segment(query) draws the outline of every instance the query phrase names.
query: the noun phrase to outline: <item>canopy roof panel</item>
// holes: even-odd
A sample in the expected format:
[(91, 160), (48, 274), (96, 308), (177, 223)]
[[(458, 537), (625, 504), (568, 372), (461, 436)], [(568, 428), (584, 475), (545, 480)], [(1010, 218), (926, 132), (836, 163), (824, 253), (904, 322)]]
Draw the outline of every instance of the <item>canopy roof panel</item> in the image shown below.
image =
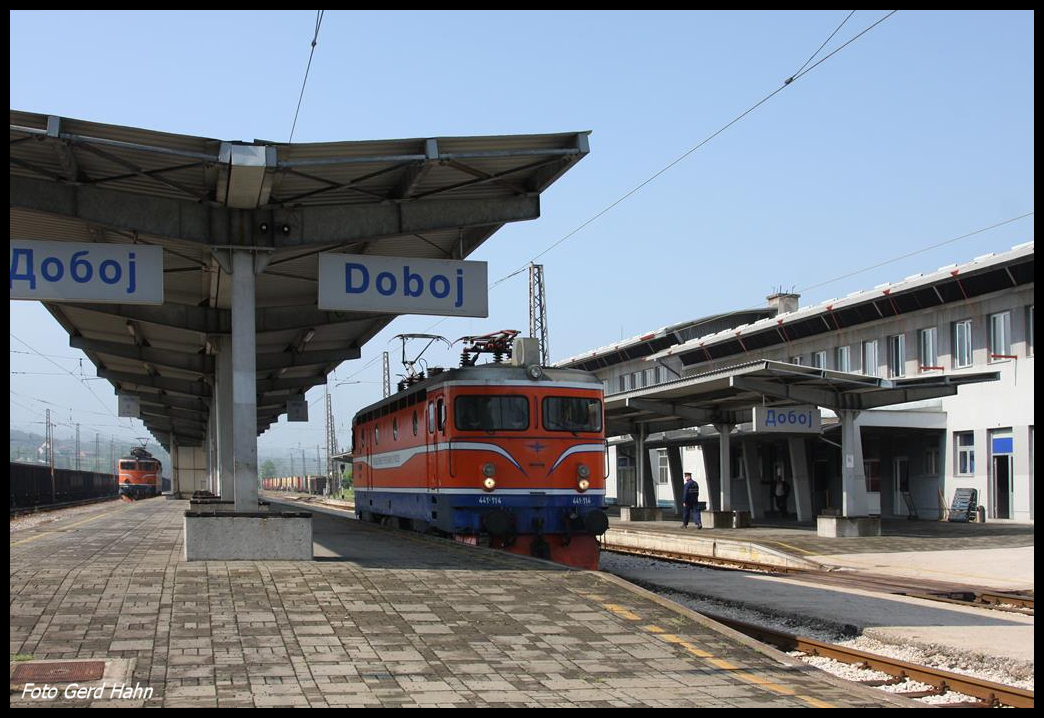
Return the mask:
[(323, 251), (390, 256), (464, 259), (507, 222), (536, 219), (540, 213), (539, 194), (588, 153), (587, 132), (550, 134), (290, 144), (264, 141), (224, 141), (10, 110), (11, 238), (22, 239), (156, 245), (164, 248), (164, 306), (44, 303), (116, 392), (142, 397), (145, 425), (169, 451), (172, 436), (182, 445), (200, 445), (206, 428), (215, 377), (215, 338), (231, 333), (231, 280), (222, 263), (223, 249), (251, 249), (268, 260), (256, 284), (258, 427), (262, 433), (285, 411), (285, 400), (326, 382), (326, 374), (344, 360), (358, 357), (362, 346), (394, 318), (392, 314), (320, 311), (317, 307), (317, 255)]
[(607, 435), (632, 434), (639, 425), (645, 425), (650, 433), (711, 424), (737, 424), (751, 421), (751, 409), (755, 406), (782, 406), (798, 404), (812, 404), (832, 410), (862, 410), (954, 395), (960, 385), (998, 380), (999, 372), (966, 373), (898, 379), (886, 379), (771, 361), (758, 361), (684, 378), (650, 387), (612, 395), (605, 399)]

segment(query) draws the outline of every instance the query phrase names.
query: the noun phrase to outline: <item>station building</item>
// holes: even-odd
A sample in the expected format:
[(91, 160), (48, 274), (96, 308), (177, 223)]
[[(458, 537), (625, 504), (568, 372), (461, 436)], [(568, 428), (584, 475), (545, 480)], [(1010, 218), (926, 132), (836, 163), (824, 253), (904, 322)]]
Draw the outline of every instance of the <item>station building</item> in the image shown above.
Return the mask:
[[(585, 369), (601, 377), (607, 396), (697, 376), (761, 360), (890, 379), (996, 372), (999, 380), (964, 386), (952, 396), (864, 411), (857, 418), (871, 515), (940, 519), (958, 489), (974, 489), (988, 520), (1033, 522), (1034, 246), (1029, 242), (1011, 249), (801, 308), (798, 294), (773, 293), (765, 307), (714, 315), (668, 326), (566, 359), (555, 366)], [(812, 517), (790, 496), (787, 511), (804, 521), (839, 504), (841, 489), (840, 424), (831, 410), (821, 410), (823, 430), (818, 436), (757, 434), (750, 424), (737, 426), (730, 437), (733, 508), (761, 517), (772, 513), (774, 478), (810, 483)], [(709, 477), (718, 470), (718, 436), (711, 426), (648, 435), (647, 442), (658, 505), (674, 506), (670, 453), (681, 451), (679, 465), (701, 484), (701, 499), (710, 495)], [(606, 502), (637, 506), (635, 441), (629, 436), (610, 438)]]

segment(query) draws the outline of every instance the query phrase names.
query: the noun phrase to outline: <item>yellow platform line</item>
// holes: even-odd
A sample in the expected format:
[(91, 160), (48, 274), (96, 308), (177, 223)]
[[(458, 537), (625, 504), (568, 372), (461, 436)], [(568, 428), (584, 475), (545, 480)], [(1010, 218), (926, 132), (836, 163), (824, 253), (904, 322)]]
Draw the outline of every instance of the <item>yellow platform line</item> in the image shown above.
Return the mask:
[(637, 621), (642, 620), (641, 617), (625, 608), (614, 604), (603, 604), (604, 607), (615, 614), (628, 620)]
[(810, 555), (820, 555), (818, 552), (806, 550), (780, 541), (766, 541), (763, 543), (772, 543), (803, 554)]
[(795, 697), (813, 707), (838, 707), (833, 704), (805, 695), (800, 695), (793, 689), (776, 683), (768, 679), (744, 671), (737, 666), (727, 661), (717, 658), (713, 655), (696, 647), (690, 642), (676, 635), (668, 633), (661, 627), (654, 625), (649, 625), (641, 627), (665, 642), (680, 646), (689, 652), (716, 667), (723, 670), (730, 671), (732, 675), (743, 681), (780, 695)]

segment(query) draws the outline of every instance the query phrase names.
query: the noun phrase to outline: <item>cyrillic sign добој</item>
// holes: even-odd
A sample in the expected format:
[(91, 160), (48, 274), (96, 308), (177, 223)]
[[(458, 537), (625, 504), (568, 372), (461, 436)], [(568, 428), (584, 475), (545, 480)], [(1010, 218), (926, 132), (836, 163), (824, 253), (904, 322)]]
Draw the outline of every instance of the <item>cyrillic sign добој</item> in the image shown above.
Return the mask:
[(753, 428), (755, 432), (814, 433), (822, 433), (822, 428), (819, 408), (813, 405), (797, 405), (772, 407), (757, 406), (753, 407)]
[(10, 239), (10, 299), (140, 304), (162, 304), (164, 296), (163, 285), (163, 252), (160, 246), (23, 240)]
[(487, 266), (485, 262), (321, 253), (319, 257), (319, 309), (385, 313), (480, 317), (488, 317)]

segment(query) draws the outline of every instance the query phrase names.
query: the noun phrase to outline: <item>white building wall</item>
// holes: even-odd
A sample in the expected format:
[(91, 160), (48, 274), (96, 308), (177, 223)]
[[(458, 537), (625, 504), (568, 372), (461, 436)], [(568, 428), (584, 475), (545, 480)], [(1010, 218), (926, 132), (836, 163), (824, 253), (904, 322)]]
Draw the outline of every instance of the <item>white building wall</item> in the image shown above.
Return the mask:
[[(888, 378), (888, 337), (900, 333), (905, 335), (904, 377), (939, 375), (939, 371), (921, 372), (919, 353), (919, 330), (936, 327), (938, 363), (947, 374), (998, 371), (999, 381), (961, 387), (957, 395), (930, 403), (946, 412), (945, 438), (940, 449), (942, 488), (948, 506), (957, 488), (976, 488), (979, 492), (979, 503), (987, 507), (988, 517), (994, 514), (988, 432), (999, 429), (1012, 429), (1014, 443), (1013, 520), (1033, 521), (1032, 429), (1034, 424), (1034, 359), (1028, 339), (1028, 308), (1034, 304), (1033, 284), (939, 307), (883, 319), (762, 350), (739, 354), (683, 369), (678, 357), (667, 357), (665, 362), (680, 374), (689, 376), (757, 360), (787, 361), (800, 356), (802, 365), (811, 366), (813, 352), (826, 351), (826, 369), (837, 369), (836, 347), (850, 346), (852, 371)], [(990, 315), (1006, 311), (1011, 312), (1011, 353), (1016, 359), (993, 360), (989, 355)], [(975, 475), (966, 477), (956, 475), (954, 432), (973, 431), (975, 438)], [(972, 320), (973, 364), (965, 369), (954, 368), (954, 322)], [(654, 363), (639, 358), (597, 373), (610, 384), (609, 394), (620, 392), (620, 377), (656, 367)], [(709, 495), (701, 450), (682, 450), (683, 467), (701, 484), (701, 499)], [(869, 372), (863, 365), (862, 343), (874, 340), (878, 342), (878, 362)], [(614, 447), (610, 457), (607, 496), (615, 497), (616, 460)], [(922, 446), (920, 456), (910, 455), (911, 478), (923, 473), (924, 452), (930, 447)], [(657, 495), (660, 502), (673, 502), (672, 486), (657, 484)], [(650, 461), (656, 476), (658, 463), (654, 449)], [(906, 405), (902, 409), (922, 408), (926, 403)], [(665, 372), (667, 382), (676, 378), (672, 372)]]

